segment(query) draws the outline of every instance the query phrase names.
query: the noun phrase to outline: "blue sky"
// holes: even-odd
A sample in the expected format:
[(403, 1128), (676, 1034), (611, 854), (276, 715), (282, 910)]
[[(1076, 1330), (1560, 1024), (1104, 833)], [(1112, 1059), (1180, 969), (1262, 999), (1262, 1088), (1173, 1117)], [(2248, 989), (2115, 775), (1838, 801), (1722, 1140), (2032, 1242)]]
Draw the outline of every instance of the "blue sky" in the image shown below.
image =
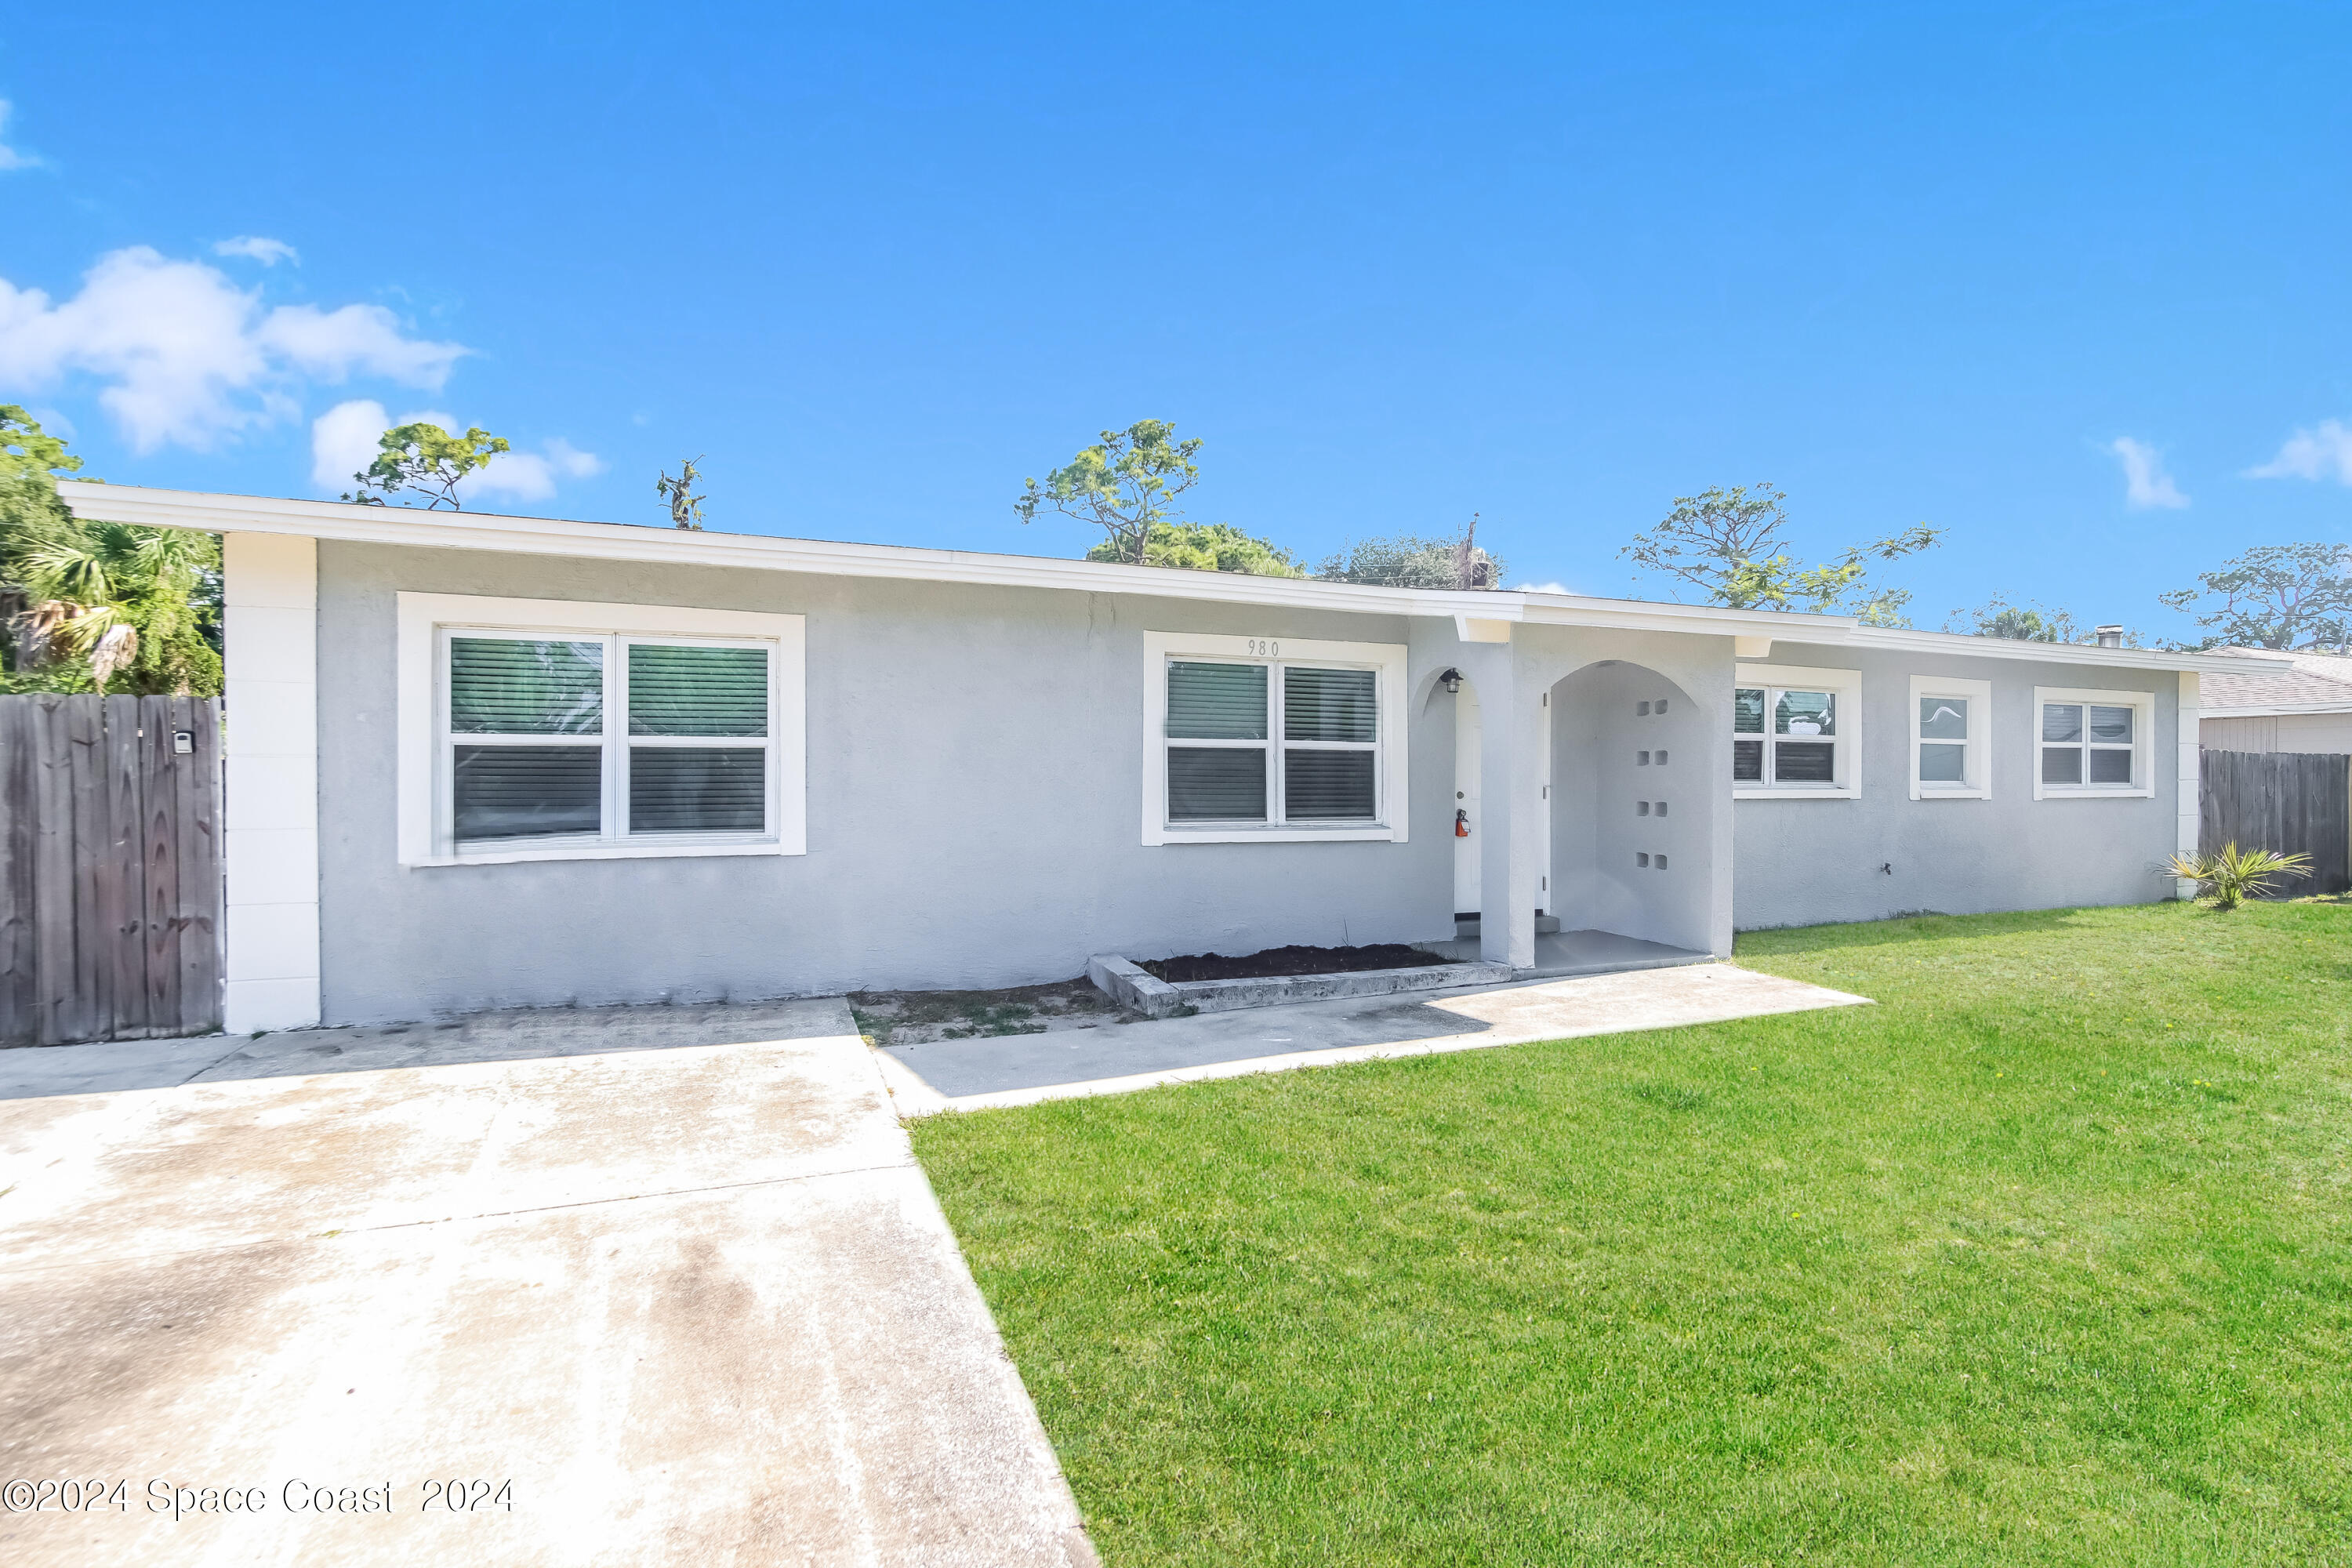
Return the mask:
[(373, 413), (445, 412), (509, 436), (520, 453), (496, 509), (653, 522), (656, 468), (703, 452), (714, 528), (1067, 555), (1090, 542), (1076, 523), (1017, 523), (1013, 496), (1107, 426), (1159, 416), (1207, 441), (1192, 515), (1260, 531), (1313, 559), (1361, 534), (1450, 531), (1474, 511), (1517, 582), (1636, 592), (1616, 549), (1682, 495), (1711, 484), (1777, 481), (1812, 552), (1922, 521), (1950, 531), (1941, 551), (1897, 569), (1926, 626), (1998, 590), (2165, 635), (2186, 630), (2154, 597), (2246, 544), (2352, 535), (2351, 6), (2238, 4), (1841, 6), (499, 7), (428, 26), (339, 7), (100, 5), (0, 21), (0, 395), (64, 422), (94, 471), (119, 482), (308, 495)]

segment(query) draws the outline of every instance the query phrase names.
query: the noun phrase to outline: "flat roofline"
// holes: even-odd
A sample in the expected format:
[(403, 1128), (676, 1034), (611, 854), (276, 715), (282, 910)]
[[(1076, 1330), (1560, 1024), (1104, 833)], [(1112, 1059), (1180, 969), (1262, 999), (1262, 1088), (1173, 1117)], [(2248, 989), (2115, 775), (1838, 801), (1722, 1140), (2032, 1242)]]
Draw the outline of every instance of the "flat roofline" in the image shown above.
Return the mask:
[(58, 491), (77, 513), (108, 521), (211, 531), (278, 533), (347, 542), (1138, 595), (1363, 613), (1770, 638), (1780, 641), (2087, 665), (2255, 674), (2292, 670), (2286, 660), (2011, 641), (1864, 626), (1853, 618), (1510, 590), (1468, 592), (1385, 587), (984, 552), (529, 517), (177, 490), (60, 479)]

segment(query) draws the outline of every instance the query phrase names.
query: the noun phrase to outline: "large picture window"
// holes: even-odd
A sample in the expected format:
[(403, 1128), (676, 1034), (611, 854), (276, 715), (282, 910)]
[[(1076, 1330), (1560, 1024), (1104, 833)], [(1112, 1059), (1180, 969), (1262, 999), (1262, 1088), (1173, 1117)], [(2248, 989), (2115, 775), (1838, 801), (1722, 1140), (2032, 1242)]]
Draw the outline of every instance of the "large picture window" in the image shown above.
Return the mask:
[(2148, 732), (2153, 720), (2153, 694), (2128, 691), (2036, 689), (2037, 739), (2036, 798), (2078, 795), (2148, 795), (2153, 794), (2152, 748)]
[[(799, 852), (801, 776), (798, 617), (527, 601), (482, 601), (403, 595), (403, 859), (408, 863), (644, 854)], [(526, 607), (554, 626), (425, 624), (433, 608)], [(429, 733), (409, 744), (420, 717)], [(724, 635), (772, 629), (788, 636)]]
[(1150, 633), (1154, 647), (1146, 722), (1154, 730), (1152, 775), (1147, 779), (1147, 843), (1210, 838), (1355, 837), (1402, 837), (1400, 786), (1391, 762), (1402, 747), (1392, 732), (1402, 718), (1391, 686), (1402, 677), (1401, 647)]
[(1857, 672), (1743, 666), (1738, 671), (1732, 707), (1732, 763), (1736, 796), (1849, 796), (1858, 790), (1859, 676)]

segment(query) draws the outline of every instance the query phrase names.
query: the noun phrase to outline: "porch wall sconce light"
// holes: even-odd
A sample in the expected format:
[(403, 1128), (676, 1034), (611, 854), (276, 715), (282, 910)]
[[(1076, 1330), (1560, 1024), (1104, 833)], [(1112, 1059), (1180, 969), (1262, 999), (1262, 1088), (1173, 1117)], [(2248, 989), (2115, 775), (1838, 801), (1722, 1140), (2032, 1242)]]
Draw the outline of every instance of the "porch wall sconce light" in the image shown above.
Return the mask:
[(1439, 678), (1439, 682), (1449, 695), (1458, 695), (1463, 682), (1463, 678), (1457, 668), (1448, 668)]

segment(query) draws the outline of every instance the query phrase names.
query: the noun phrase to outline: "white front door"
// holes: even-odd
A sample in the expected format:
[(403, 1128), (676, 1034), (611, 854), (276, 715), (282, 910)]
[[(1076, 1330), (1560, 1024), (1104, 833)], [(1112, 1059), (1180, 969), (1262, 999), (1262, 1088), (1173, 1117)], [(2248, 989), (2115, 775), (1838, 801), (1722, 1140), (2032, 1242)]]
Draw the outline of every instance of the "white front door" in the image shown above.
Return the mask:
[(1480, 785), (1482, 753), (1481, 710), (1475, 690), (1466, 682), (1455, 698), (1455, 795), (1456, 822), (1466, 822), (1471, 836), (1454, 837), (1454, 909), (1458, 914), (1481, 910), (1481, 832)]

